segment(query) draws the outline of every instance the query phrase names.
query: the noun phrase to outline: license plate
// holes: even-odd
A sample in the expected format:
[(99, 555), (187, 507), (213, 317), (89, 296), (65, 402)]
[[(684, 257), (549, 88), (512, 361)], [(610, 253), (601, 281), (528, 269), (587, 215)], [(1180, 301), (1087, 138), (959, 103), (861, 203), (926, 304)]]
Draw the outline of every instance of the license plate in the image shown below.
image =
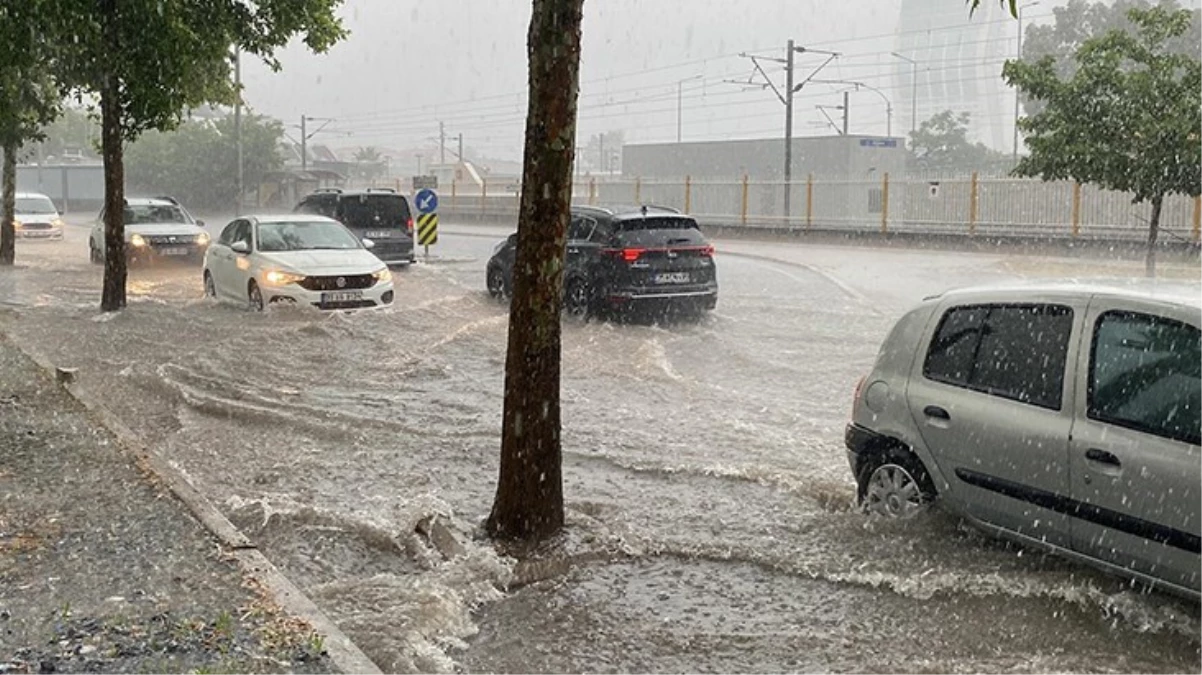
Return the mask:
[(365, 234), (365, 238), (371, 239), (388, 238), (392, 235), (386, 231), (367, 231)]
[(361, 300), (363, 296), (362, 291), (334, 291), (330, 292), (322, 293), (321, 300), (322, 304), (349, 302)]
[(674, 272), (672, 273), (663, 273), (655, 275), (655, 282), (661, 284), (688, 283), (691, 279), (689, 272)]
[(168, 248), (164, 248), (160, 250), (160, 255), (171, 256), (186, 256), (189, 252), (187, 248), (179, 247), (170, 247)]

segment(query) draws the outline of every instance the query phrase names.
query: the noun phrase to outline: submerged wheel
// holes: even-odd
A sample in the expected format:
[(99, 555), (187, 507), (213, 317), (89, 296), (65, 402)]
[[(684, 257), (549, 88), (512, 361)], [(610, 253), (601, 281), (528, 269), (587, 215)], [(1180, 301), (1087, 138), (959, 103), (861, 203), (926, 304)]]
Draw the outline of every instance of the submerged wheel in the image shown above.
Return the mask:
[(203, 275), (204, 289), (205, 296), (211, 298), (216, 298), (217, 295), (214, 282), (210, 272), (206, 270)]
[(104, 256), (92, 240), (89, 240), (90, 261), (94, 264), (104, 264)]
[(263, 311), (264, 307), (264, 302), (262, 294), (256, 282), (252, 280), (249, 282), (248, 291), (248, 300), (249, 306), (252, 311)]
[(590, 289), (584, 280), (577, 278), (568, 281), (564, 294), (564, 304), (565, 310), (569, 315), (579, 317), (586, 317), (590, 314), (592, 303)]
[(488, 269), (486, 276), (486, 287), (491, 297), (500, 299), (506, 295), (506, 286), (504, 273), (499, 266), (493, 266)]
[(927, 509), (936, 496), (928, 474), (918, 459), (906, 452), (891, 451), (885, 453), (863, 471), (860, 494), (862, 507), (868, 512), (892, 518), (910, 518)]

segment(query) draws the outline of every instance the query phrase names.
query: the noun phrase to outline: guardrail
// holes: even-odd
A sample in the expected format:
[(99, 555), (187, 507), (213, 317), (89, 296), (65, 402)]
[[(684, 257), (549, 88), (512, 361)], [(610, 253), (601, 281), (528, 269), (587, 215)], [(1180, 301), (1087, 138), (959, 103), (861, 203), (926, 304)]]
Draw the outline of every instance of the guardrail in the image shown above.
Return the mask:
[[(782, 230), (888, 234), (932, 234), (961, 236), (1140, 241), (1147, 239), (1151, 205), (1131, 203), (1131, 195), (1070, 182), (1045, 182), (1031, 179), (979, 177), (934, 180), (884, 176), (865, 180), (836, 180), (802, 176), (789, 187), (790, 213), (785, 212), (785, 183), (744, 179), (736, 181), (694, 180), (687, 176), (677, 180), (609, 179), (585, 178), (574, 185), (574, 200), (580, 204), (652, 204), (674, 207), (694, 216), (704, 225)], [(453, 184), (442, 189), (440, 211), (449, 219), (516, 222), (520, 194), (508, 182), (503, 193), (489, 186)], [(1175, 195), (1166, 198), (1161, 212), (1160, 237), (1167, 244), (1198, 245), (1202, 236), (1202, 199)]]

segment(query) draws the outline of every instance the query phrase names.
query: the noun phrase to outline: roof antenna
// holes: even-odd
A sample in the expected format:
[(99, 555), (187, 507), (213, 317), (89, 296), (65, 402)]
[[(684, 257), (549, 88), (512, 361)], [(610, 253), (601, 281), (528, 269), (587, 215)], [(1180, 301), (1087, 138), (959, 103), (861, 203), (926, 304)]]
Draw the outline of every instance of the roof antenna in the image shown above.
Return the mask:
[(648, 209), (646, 204), (641, 205), (641, 213), (644, 219), (645, 219), (647, 215)]

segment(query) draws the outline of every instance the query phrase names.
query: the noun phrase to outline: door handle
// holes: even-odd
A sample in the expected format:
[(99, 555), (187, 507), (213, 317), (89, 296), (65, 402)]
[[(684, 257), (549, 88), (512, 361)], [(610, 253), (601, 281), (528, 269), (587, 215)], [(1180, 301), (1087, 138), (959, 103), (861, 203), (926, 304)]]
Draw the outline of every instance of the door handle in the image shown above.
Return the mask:
[(928, 405), (923, 409), (924, 415), (930, 418), (940, 419), (945, 421), (950, 420), (950, 415), (944, 408), (933, 405)]
[(1109, 452), (1095, 448), (1091, 448), (1086, 451), (1085, 456), (1087, 460), (1116, 467), (1121, 467), (1121, 462), (1117, 456)]

